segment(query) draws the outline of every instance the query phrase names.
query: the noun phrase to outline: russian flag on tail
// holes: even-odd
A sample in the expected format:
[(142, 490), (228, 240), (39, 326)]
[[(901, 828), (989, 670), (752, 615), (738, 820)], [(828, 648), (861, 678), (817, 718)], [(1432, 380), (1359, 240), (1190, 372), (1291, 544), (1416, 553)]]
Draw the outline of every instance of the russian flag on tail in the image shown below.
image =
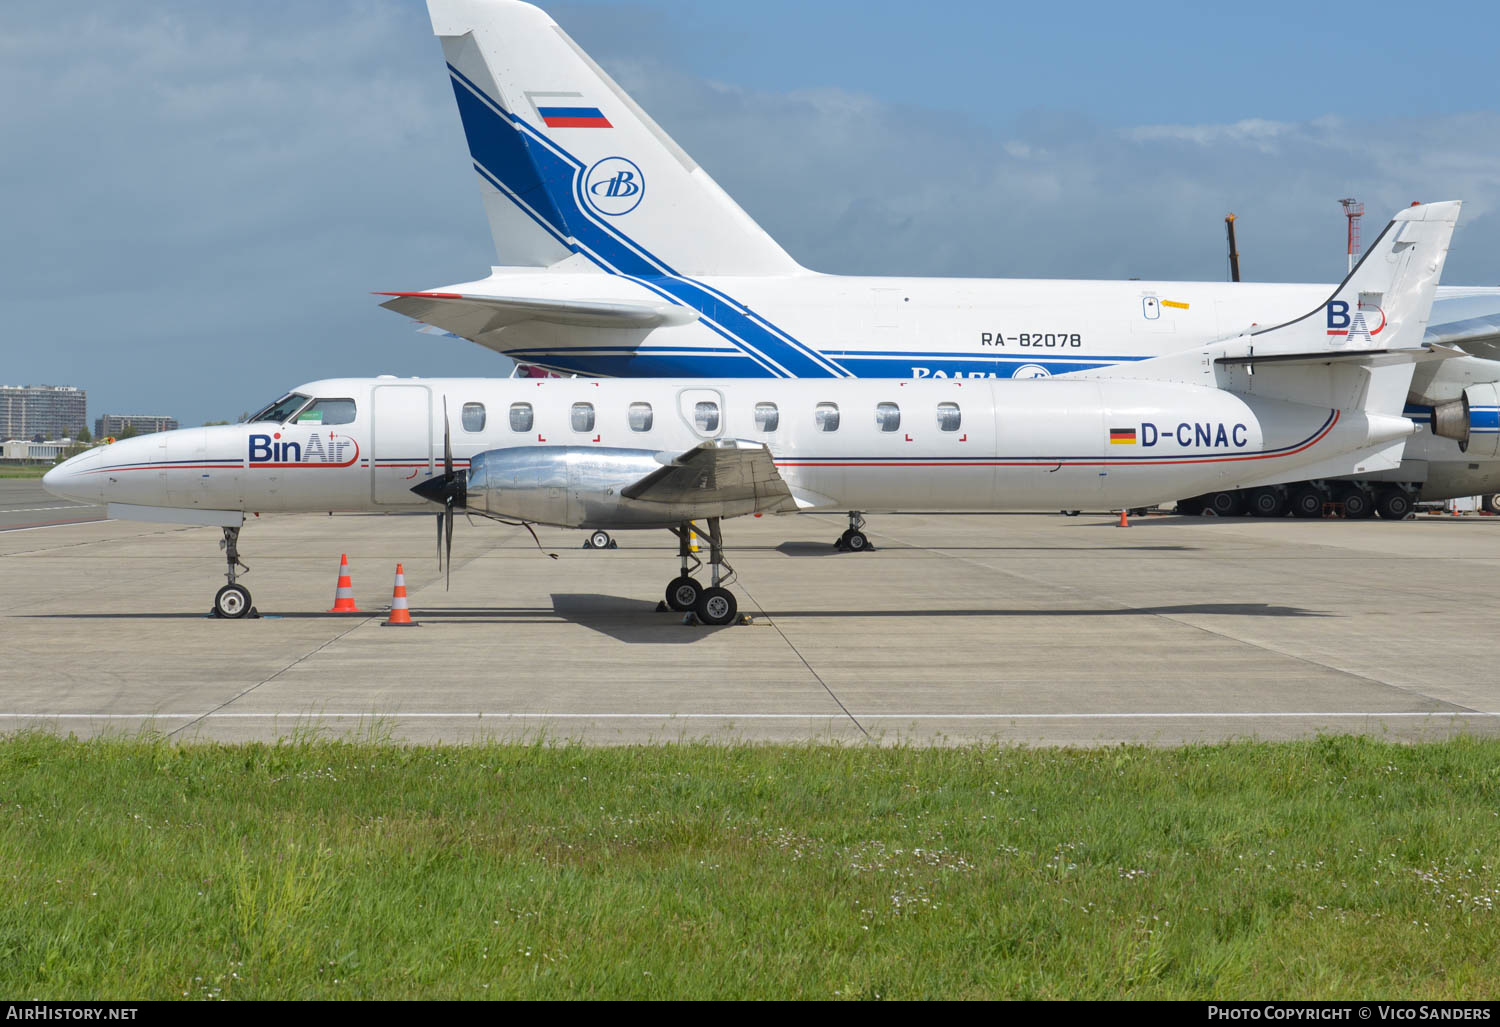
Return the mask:
[(598, 107), (538, 107), (537, 109), (546, 126), (553, 128), (610, 128), (613, 126)]

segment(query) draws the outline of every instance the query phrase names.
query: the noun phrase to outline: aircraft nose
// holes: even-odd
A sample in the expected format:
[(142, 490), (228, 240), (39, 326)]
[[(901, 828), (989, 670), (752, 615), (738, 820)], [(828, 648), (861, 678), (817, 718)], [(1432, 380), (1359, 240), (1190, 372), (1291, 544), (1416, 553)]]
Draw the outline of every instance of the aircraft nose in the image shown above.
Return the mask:
[(54, 467), (43, 476), (42, 485), (48, 493), (58, 498), (81, 502), (98, 503), (102, 496), (102, 482), (100, 476), (89, 473), (99, 461), (99, 450), (93, 450), (73, 457)]

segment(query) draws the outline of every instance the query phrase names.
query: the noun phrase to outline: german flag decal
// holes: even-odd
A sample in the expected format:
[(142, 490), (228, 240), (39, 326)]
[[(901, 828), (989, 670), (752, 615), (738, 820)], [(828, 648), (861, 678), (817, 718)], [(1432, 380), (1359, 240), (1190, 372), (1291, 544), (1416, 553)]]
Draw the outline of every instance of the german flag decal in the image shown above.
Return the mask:
[(1110, 441), (1111, 445), (1118, 444), (1134, 445), (1137, 441), (1137, 433), (1135, 428), (1116, 428), (1110, 430)]

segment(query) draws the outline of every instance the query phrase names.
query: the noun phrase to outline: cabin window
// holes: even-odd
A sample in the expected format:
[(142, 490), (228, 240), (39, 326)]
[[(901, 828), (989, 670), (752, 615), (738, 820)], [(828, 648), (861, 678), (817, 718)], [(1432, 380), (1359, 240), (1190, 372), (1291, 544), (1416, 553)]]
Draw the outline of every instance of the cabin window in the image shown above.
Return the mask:
[(519, 402), (511, 405), (509, 413), (511, 431), (519, 433), (528, 433), (532, 431), (534, 424), (534, 413), (531, 403)]
[(876, 425), (879, 431), (886, 433), (892, 433), (900, 430), (901, 416), (899, 406), (892, 402), (882, 402), (877, 404), (875, 412)]
[(483, 403), (471, 402), (463, 405), (461, 415), (462, 428), (465, 432), (476, 433), (483, 431), (487, 418), (486, 408)]
[(766, 433), (773, 433), (777, 431), (779, 424), (779, 411), (777, 405), (771, 402), (760, 402), (755, 404), (754, 418), (757, 429)]
[(937, 421), (939, 429), (944, 432), (955, 432), (960, 429), (962, 417), (960, 408), (957, 403), (946, 402), (938, 405), (937, 410)]
[(630, 404), (628, 411), (628, 419), (630, 430), (634, 432), (649, 432), (653, 424), (653, 410), (651, 404), (647, 402), (635, 402)]
[(694, 424), (699, 433), (711, 434), (718, 432), (720, 421), (720, 411), (718, 403), (714, 401), (699, 401), (694, 404)]
[(594, 431), (595, 422), (595, 411), (593, 405), (587, 402), (581, 402), (572, 404), (571, 413), (571, 424), (573, 432), (585, 433)]
[(818, 431), (825, 432), (834, 432), (838, 430), (840, 417), (838, 405), (830, 402), (818, 403), (815, 409), (815, 423)]
[(356, 417), (356, 405), (354, 399), (344, 398), (321, 398), (316, 400), (297, 415), (296, 422), (300, 424), (327, 425), (338, 425), (354, 423)]

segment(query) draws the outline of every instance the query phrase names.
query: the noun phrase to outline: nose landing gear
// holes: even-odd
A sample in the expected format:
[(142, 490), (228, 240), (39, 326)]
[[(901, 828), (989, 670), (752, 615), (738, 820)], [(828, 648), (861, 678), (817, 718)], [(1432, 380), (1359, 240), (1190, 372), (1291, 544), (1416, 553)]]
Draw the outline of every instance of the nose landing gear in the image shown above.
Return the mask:
[(249, 573), (249, 568), (240, 561), (237, 546), (240, 527), (227, 527), (222, 528), (224, 537), (220, 543), (220, 548), (225, 551), (228, 583), (217, 592), (211, 613), (214, 617), (226, 619), (259, 618), (258, 612), (251, 604), (251, 596), (248, 589), (236, 583), (237, 570)]
[(841, 551), (858, 552), (873, 551), (873, 547), (862, 530), (865, 525), (865, 520), (859, 511), (849, 511), (849, 527), (834, 543), (835, 548)]

